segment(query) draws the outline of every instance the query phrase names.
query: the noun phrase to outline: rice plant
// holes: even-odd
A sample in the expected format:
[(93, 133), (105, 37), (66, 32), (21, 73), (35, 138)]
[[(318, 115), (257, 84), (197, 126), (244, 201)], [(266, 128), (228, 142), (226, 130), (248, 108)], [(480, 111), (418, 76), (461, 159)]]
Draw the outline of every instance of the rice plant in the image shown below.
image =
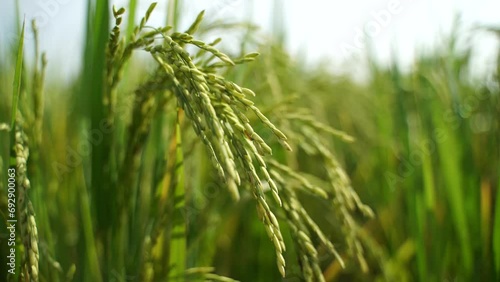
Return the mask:
[[(47, 66), (52, 60), (39, 49), (36, 23), (19, 20), (18, 38), (8, 58), (0, 63), (0, 251), (0, 281), (452, 281), (473, 280), (496, 281), (500, 275), (500, 214), (499, 89), (500, 60), (487, 78), (475, 81), (470, 74), (472, 46), (464, 49), (459, 43), (463, 35), (454, 30), (444, 47), (420, 56), (408, 73), (400, 71), (397, 64), (386, 68), (369, 56), (370, 80), (365, 83), (354, 82), (351, 78), (334, 74), (322, 66), (306, 67), (300, 60), (289, 55), (284, 46), (282, 25), (277, 18), (274, 41), (250, 24), (210, 21), (202, 11), (186, 28), (179, 27), (182, 1), (169, 1), (165, 26), (151, 26), (149, 21), (159, 7), (153, 2), (143, 15), (136, 15), (139, 1), (130, 0), (128, 7), (110, 7), (109, 1), (88, 1), (84, 54), (80, 74), (70, 83), (45, 81)], [(9, 222), (9, 177), (16, 180), (15, 264), (13, 273), (9, 274)], [(245, 34), (238, 50), (227, 51), (224, 39), (230, 31)], [(34, 49), (33, 64), (26, 66), (25, 49)], [(23, 40), (25, 32), (33, 34), (32, 46)], [(494, 27), (473, 32), (495, 32)], [(10, 169), (17, 170), (14, 179)]]
[[(254, 52), (231, 58), (216, 47), (220, 39), (208, 44), (194, 36), (202, 23), (204, 12), (200, 13), (191, 26), (183, 32), (175, 31), (173, 26), (155, 28), (146, 25), (157, 3), (151, 5), (138, 25), (123, 36), (121, 26), (126, 9), (113, 7), (112, 14), (114, 24), (109, 35), (105, 35), (108, 4), (104, 1), (89, 6), (89, 30), (80, 90), (76, 100), (87, 106), (75, 114), (67, 128), (56, 123), (55, 136), (70, 136), (63, 145), (67, 150), (54, 150), (42, 155), (47, 140), (43, 133), (44, 108), (43, 79), (47, 58), (40, 56), (35, 42), (36, 62), (32, 75), (31, 87), (21, 84), (21, 69), (16, 69), (16, 88), (11, 113), (20, 119), (19, 129), (12, 123), (10, 129), (17, 139), (11, 145), (17, 153), (13, 163), (17, 166), (18, 204), (23, 207), (19, 217), (23, 227), (21, 232), (24, 248), (18, 248), (25, 257), (21, 270), (12, 272), (8, 280), (43, 280), (112, 281), (117, 280), (156, 281), (233, 280), (214, 274), (213, 269), (199, 265), (194, 255), (188, 253), (190, 217), (188, 203), (196, 191), (186, 176), (199, 169), (189, 155), (194, 150), (205, 155), (212, 167), (206, 168), (235, 203), (241, 200), (242, 194), (253, 199), (257, 209), (257, 217), (274, 248), (276, 266), (274, 271), (285, 277), (287, 262), (284, 256), (287, 248), (281, 225), (286, 224), (295, 247), (295, 258), (301, 265), (301, 277), (309, 281), (324, 281), (318, 254), (320, 244), (344, 267), (344, 259), (305, 209), (297, 193), (303, 191), (321, 199), (332, 206), (345, 234), (349, 250), (365, 270), (366, 265), (354, 215), (358, 211), (373, 217), (371, 209), (364, 205), (351, 187), (347, 176), (329, 148), (323, 133), (347, 136), (311, 118), (302, 118), (300, 112), (279, 118), (280, 123), (287, 123), (287, 131), (282, 130), (251, 100), (257, 93), (230, 80), (234, 67), (255, 61), (260, 53)], [(312, 155), (318, 155), (323, 161), (328, 174), (323, 187), (310, 183), (308, 177), (287, 163), (287, 151), (293, 151), (287, 133), (295, 140), (302, 139)], [(137, 85), (124, 85), (123, 78), (131, 59), (140, 49), (153, 59), (153, 67), (146, 71)], [(24, 176), (28, 170), (34, 179), (33, 205), (25, 197), (30, 181)], [(76, 256), (58, 247), (60, 241), (82, 251)], [(35, 158), (26, 163), (28, 152), (24, 139), (31, 141)], [(48, 198), (57, 203), (55, 210), (42, 205)], [(63, 207), (74, 208), (66, 217), (58, 213)], [(22, 91), (21, 110), (17, 110), (18, 93)], [(74, 234), (73, 244), (67, 241), (63, 234)], [(262, 132), (269, 132), (274, 136), (265, 142)], [(37, 230), (35, 214), (39, 214), (40, 237)], [(51, 164), (46, 172), (42, 170), (44, 162)], [(21, 33), (19, 51), (24, 48)], [(36, 26), (33, 22), (33, 32), (37, 38)], [(48, 227), (66, 221), (53, 229)]]

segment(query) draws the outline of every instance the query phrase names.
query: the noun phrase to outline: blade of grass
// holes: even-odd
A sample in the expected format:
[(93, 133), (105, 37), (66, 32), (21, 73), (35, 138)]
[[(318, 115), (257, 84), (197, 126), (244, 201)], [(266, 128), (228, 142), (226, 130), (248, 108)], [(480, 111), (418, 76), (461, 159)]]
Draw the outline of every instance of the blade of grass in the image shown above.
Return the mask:
[(445, 190), (448, 197), (452, 219), (454, 223), (453, 225), (456, 230), (460, 244), (461, 252), (462, 256), (463, 270), (465, 273), (470, 274), (473, 267), (473, 256), (470, 241), (466, 212), (464, 208), (465, 206), (465, 201), (463, 193), (463, 178), (459, 166), (461, 156), (458, 154), (463, 151), (460, 148), (460, 143), (453, 132), (448, 128), (442, 126), (444, 133), (446, 139), (438, 144), (439, 157), (442, 162), (442, 168)]
[[(85, 210), (83, 221), (88, 225), (84, 229), (88, 252), (93, 251), (97, 252), (96, 245), (102, 244), (104, 248), (97, 255), (102, 258), (100, 268), (105, 269), (122, 269), (116, 266), (125, 259), (119, 256), (112, 257), (110, 243), (109, 229), (114, 225), (118, 224), (115, 214), (114, 204), (112, 200), (116, 194), (110, 189), (108, 167), (107, 165), (109, 161), (107, 148), (108, 136), (104, 136), (102, 142), (93, 145), (90, 158), (90, 177), (85, 177), (91, 181), (84, 186), (82, 193), (91, 197), (84, 207), (92, 210)], [(106, 66), (105, 54), (109, 31), (109, 0), (96, 1), (88, 0), (87, 5), (86, 43), (83, 60), (84, 64), (82, 78), (81, 93), (77, 99), (81, 99), (80, 104), (84, 105), (81, 120), (90, 120), (90, 126), (92, 130), (99, 128), (105, 119), (103, 100), (105, 89), (104, 81)], [(86, 270), (90, 271), (89, 276), (93, 278), (99, 277), (105, 280), (112, 279), (99, 271), (99, 267), (96, 268), (94, 260), (83, 253), (81, 260), (89, 262)], [(95, 236), (95, 244), (90, 236)], [(83, 123), (79, 123), (76, 127), (81, 127)], [(94, 210), (95, 216), (91, 216)]]
[(176, 0), (170, 0), (169, 2), (168, 0), (167, 14), (167, 18), (166, 25), (174, 27), (174, 29), (178, 29), (178, 24), (180, 20), (180, 1)]
[(185, 210), (185, 204), (184, 169), (181, 132), (181, 128), (180, 123), (181, 123), (183, 114), (181, 109), (178, 109), (176, 126), (174, 138), (176, 139), (176, 161), (175, 172), (176, 180), (173, 200), (180, 199), (176, 202), (175, 211), (181, 211), (173, 214), (181, 218), (174, 218), (175, 225), (172, 229), (170, 247), (170, 263), (172, 266), (169, 276), (173, 278), (183, 277), (186, 270), (186, 242), (187, 233), (186, 235), (187, 217)]
[[(15, 3), (15, 21), (14, 23), (16, 32), (21, 33), (21, 19), (22, 19), (20, 11), (20, 5), (19, 0), (16, 0)], [(10, 48), (9, 51), (11, 52), (13, 60), (15, 58), (16, 58), (17, 51), (16, 44), (12, 44), (9, 48)]]
[(427, 264), (428, 266), (425, 244), (425, 215), (426, 211), (424, 201), (425, 201), (422, 192), (417, 192), (414, 197), (415, 197), (415, 216), (416, 242), (416, 255), (418, 263), (417, 266), (421, 281), (429, 280), (429, 277), (432, 277), (428, 271)]
[[(109, 8), (108, 1), (104, 0), (102, 1), (96, 1), (95, 13), (93, 16), (93, 21), (88, 24), (93, 31), (87, 35), (91, 37), (86, 40), (93, 43), (88, 47), (90, 55), (90, 68), (84, 74), (88, 83), (84, 86), (89, 90), (90, 98), (90, 106), (91, 128), (96, 129), (100, 127), (105, 118), (105, 112), (103, 102), (105, 89), (104, 80), (104, 74), (106, 67), (105, 52), (108, 39), (108, 26), (109, 18), (108, 14)], [(92, 187), (94, 197), (93, 201), (97, 206), (98, 214), (102, 215), (97, 217), (99, 229), (105, 229), (113, 223), (109, 221), (114, 217), (103, 215), (108, 215), (110, 210), (109, 199), (113, 198), (114, 194), (110, 189), (106, 179), (110, 176), (105, 174), (105, 169), (108, 169), (107, 164), (102, 162), (108, 159), (105, 152), (108, 152), (106, 144), (109, 139), (105, 136), (100, 144), (96, 144), (92, 151), (92, 167), (91, 171), (92, 179)]]
[[(24, 37), (25, 29), (25, 20), (23, 20), (23, 24), (21, 30), (20, 37), (17, 49), (16, 65), (15, 70), (13, 86), (11, 117), (11, 121), (10, 126), (11, 130), (10, 135), (10, 143), (11, 149), (15, 142), (15, 131), (16, 117), (18, 109), (18, 105), (21, 89), (22, 72), (23, 64)], [(16, 165), (16, 161), (15, 154), (13, 150), (11, 150), (10, 166), (13, 167)]]
[(499, 172), (499, 176), (497, 192), (495, 213), (494, 217), (493, 238), (493, 250), (494, 256), (495, 266), (497, 277), (500, 277), (500, 170)]
[(15, 138), (15, 132), (14, 127), (15, 125), (19, 99), (21, 90), (21, 86), (23, 62), (24, 41), (25, 25), (25, 20), (23, 20), (23, 24), (21, 30), (20, 37), (17, 49), (16, 64), (14, 77), (13, 88), (12, 102), (11, 125), (10, 123), (11, 131), (10, 135), (11, 139), (11, 144), (14, 144)]
[(127, 23), (126, 38), (129, 39), (134, 30), (135, 26), (135, 19), (137, 7), (137, 5), (139, 1), (135, 0), (131, 0), (129, 1), (128, 16), (128, 21)]
[(423, 169), (425, 202), (426, 207), (429, 211), (433, 211), (435, 208), (435, 195), (434, 174), (432, 166), (432, 160), (430, 155), (428, 154), (423, 154), (423, 161), (422, 165)]
[(180, 217), (180, 220), (174, 219), (175, 225), (173, 229), (170, 244), (170, 264), (174, 264), (170, 274), (171, 278), (183, 277), (186, 271), (186, 227), (187, 217), (184, 212), (186, 203), (185, 196), (186, 193), (184, 185), (184, 159), (182, 150), (181, 123), (183, 117), (183, 113), (181, 109), (177, 109), (177, 121), (175, 127), (175, 132), (174, 137), (176, 141), (175, 175), (176, 179), (174, 197), (173, 199), (181, 199), (176, 203), (175, 210), (180, 211), (180, 212), (174, 214)]
[(90, 281), (94, 281), (98, 282), (103, 281), (99, 266), (99, 262), (94, 234), (93, 227), (91, 207), (89, 197), (87, 193), (87, 189), (83, 185), (79, 185), (80, 211), (81, 211), (83, 231), (84, 233), (84, 239), (86, 244), (85, 259), (88, 264), (87, 268), (89, 272), (85, 277), (91, 277)]

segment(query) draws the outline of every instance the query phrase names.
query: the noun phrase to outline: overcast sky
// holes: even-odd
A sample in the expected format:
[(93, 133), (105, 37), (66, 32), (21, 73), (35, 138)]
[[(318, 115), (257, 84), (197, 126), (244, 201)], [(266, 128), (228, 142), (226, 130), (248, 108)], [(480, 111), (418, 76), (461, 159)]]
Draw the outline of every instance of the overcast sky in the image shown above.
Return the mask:
[[(433, 0), (362, 0), (340, 1), (316, 0), (281, 0), (284, 22), (287, 33), (287, 46), (292, 53), (304, 55), (310, 63), (327, 58), (337, 63), (331, 65), (340, 68), (341, 62), (350, 62), (366, 50), (364, 38), (369, 38), (373, 45), (375, 52), (382, 62), (389, 63), (394, 53), (404, 65), (409, 65), (418, 51), (430, 50), (432, 46), (442, 44), (443, 35), (447, 35), (452, 28), (454, 16), (460, 14), (463, 31), (479, 25), (500, 26), (500, 18), (497, 13), (500, 9), (500, 1), (496, 0)], [(40, 26), (41, 48), (47, 51), (50, 65), (50, 73), (54, 76), (65, 76), (76, 72), (80, 62), (85, 12), (85, 0), (21, 0), (21, 12), (27, 19), (36, 18)], [(193, 19), (200, 10), (205, 9), (208, 17), (243, 19), (248, 17), (248, 11), (252, 10), (252, 20), (267, 30), (271, 30), (273, 0), (189, 0), (183, 5), (186, 10), (182, 29)], [(478, 48), (475, 64), (484, 69), (492, 66), (498, 43), (494, 37), (481, 32), (471, 38), (463, 38)], [(6, 49), (6, 42), (14, 38), (11, 27), (14, 20), (14, 0), (0, 0), (0, 49)], [(165, 22), (166, 1), (160, 1), (152, 19), (154, 26)], [(138, 12), (140, 17), (151, 1), (141, 0), (142, 4)], [(128, 1), (111, 1), (118, 5), (126, 5)], [(32, 42), (28, 39), (27, 44)]]

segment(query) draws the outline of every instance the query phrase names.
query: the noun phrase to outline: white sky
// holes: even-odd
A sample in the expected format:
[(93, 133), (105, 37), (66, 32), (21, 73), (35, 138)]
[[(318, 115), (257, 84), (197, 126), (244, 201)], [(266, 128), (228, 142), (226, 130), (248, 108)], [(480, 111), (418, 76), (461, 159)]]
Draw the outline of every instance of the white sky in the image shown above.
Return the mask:
[[(464, 31), (478, 25), (500, 26), (500, 18), (497, 13), (500, 9), (500, 1), (496, 0), (433, 0), (362, 0), (340, 1), (314, 0), (281, 0), (287, 34), (287, 46), (292, 53), (299, 54), (311, 63), (327, 58), (335, 62), (334, 68), (343, 68), (351, 66), (357, 55), (365, 53), (366, 47), (360, 35), (362, 30), (370, 33), (369, 38), (380, 61), (389, 63), (393, 53), (406, 65), (410, 64), (416, 54), (415, 50), (424, 51), (442, 43), (442, 35), (447, 35), (452, 28), (454, 16), (460, 14)], [(37, 19), (40, 27), (41, 49), (47, 51), (51, 75), (58, 77), (76, 73), (81, 55), (86, 0), (20, 0), (22, 13), (29, 20), (33, 17)], [(247, 19), (250, 9), (254, 21), (266, 30), (271, 30), (273, 1), (265, 0), (184, 0), (186, 12), (182, 28), (183, 30), (201, 9), (205, 9), (207, 17), (242, 19)], [(499, 44), (494, 37), (485, 33), (481, 33), (471, 38), (464, 37), (467, 43), (477, 46), (477, 55), (474, 62), (481, 71), (492, 66)], [(16, 37), (10, 32), (14, 18), (14, 0), (0, 0), (0, 51), (4, 51), (8, 47), (6, 43)], [(152, 20), (152, 25), (160, 25), (165, 21), (166, 1), (160, 0)], [(141, 0), (142, 4), (138, 12), (138, 17), (142, 16), (150, 1)], [(128, 1), (116, 0), (117, 6), (126, 5)], [(33, 41), (28, 39), (27, 46)]]

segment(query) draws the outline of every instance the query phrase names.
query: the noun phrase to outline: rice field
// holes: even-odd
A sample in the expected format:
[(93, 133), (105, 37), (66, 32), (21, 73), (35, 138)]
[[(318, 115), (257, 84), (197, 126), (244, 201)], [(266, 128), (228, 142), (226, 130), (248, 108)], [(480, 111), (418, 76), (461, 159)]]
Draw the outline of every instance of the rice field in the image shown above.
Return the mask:
[[(182, 15), (179, 0), (169, 0), (166, 23), (161, 27), (151, 27), (148, 21), (159, 10), (154, 2), (144, 14), (137, 13), (138, 1), (131, 0), (126, 7), (112, 7), (107, 1), (88, 1), (84, 53), (79, 74), (70, 81), (48, 80), (47, 66), (52, 61), (38, 45), (37, 23), (17, 16), (16, 42), (0, 43), (6, 53), (0, 62), (0, 281), (332, 281), (499, 281), (500, 269), (500, 49), (496, 61), (496, 68), (481, 76), (473, 75), (472, 55), (478, 46), (461, 44), (472, 33), (500, 34), (500, 29), (489, 27), (449, 32), (442, 45), (420, 55), (408, 70), (402, 71), (397, 62), (389, 66), (379, 63), (373, 55), (368, 55), (366, 82), (332, 72), (326, 65), (309, 66), (289, 53), (283, 45), (284, 30), (265, 36), (252, 24), (214, 21), (202, 11), (185, 27), (178, 25)], [(238, 49), (228, 48), (224, 37), (233, 32), (241, 35)], [(26, 64), (28, 51), (34, 54), (33, 64)], [(207, 40), (215, 34), (221, 38)], [(33, 40), (24, 40), (29, 33)]]

